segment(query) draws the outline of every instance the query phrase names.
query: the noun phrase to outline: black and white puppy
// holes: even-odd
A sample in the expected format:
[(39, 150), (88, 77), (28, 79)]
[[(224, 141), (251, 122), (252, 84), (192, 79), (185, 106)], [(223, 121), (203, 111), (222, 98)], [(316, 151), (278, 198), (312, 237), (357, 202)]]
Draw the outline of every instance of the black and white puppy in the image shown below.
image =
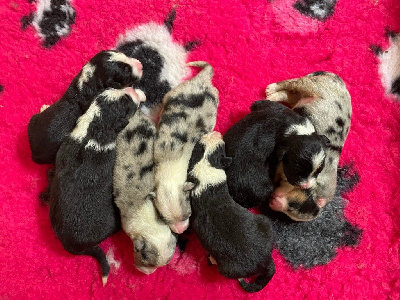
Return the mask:
[(50, 218), (53, 230), (65, 249), (72, 254), (92, 256), (98, 260), (101, 265), (103, 276), (103, 284), (106, 283), (109, 270), (109, 266), (104, 253), (98, 244), (121, 228), (119, 212), (113, 201), (113, 171), (115, 163), (116, 153), (115, 147), (117, 135), (128, 123), (127, 117), (135, 113), (141, 99), (131, 87), (124, 90), (108, 89), (97, 96), (86, 112), (78, 120), (76, 126), (68, 137), (64, 139), (57, 154), (55, 170), (50, 189)]
[(326, 146), (329, 141), (325, 136), (316, 134), (314, 127), (308, 119), (299, 115), (282, 105), (266, 100), (260, 100), (252, 104), (250, 113), (230, 128), (224, 136), (227, 155), (233, 158), (233, 162), (226, 170), (228, 181), (229, 191), (236, 202), (245, 207), (254, 207), (271, 198), (275, 176), (275, 171), (279, 161), (282, 162), (284, 172), (289, 182), (305, 187), (309, 187), (315, 184), (316, 178), (325, 164), (325, 154)]
[[(264, 288), (274, 275), (275, 267), (271, 254), (274, 242), (272, 227), (265, 216), (252, 213), (235, 202), (229, 194), (224, 168), (230, 164), (233, 159), (226, 157), (224, 144), (220, 132), (213, 132), (205, 135), (195, 147), (190, 162), (188, 180), (194, 184), (190, 198), (192, 209), (191, 223), (193, 229), (203, 246), (212, 257), (211, 261), (216, 263), (221, 274), (229, 278), (238, 278), (242, 288), (249, 292), (257, 292)], [(248, 283), (243, 278), (259, 275), (253, 284)]]
[(141, 271), (146, 274), (151, 274), (159, 267), (166, 265), (171, 259), (175, 251), (176, 242), (176, 238), (172, 233), (168, 225), (161, 220), (153, 203), (155, 195), (154, 162), (153, 152), (154, 140), (156, 136), (156, 126), (143, 112), (137, 111), (135, 115), (129, 119), (129, 124), (122, 130), (117, 139), (116, 149), (117, 153), (116, 162), (114, 170), (114, 190), (115, 202), (121, 213), (121, 218), (122, 228), (131, 239), (133, 243), (134, 247), (135, 266)]
[(102, 92), (108, 88), (114, 88), (118, 89), (130, 86), (142, 76), (142, 65), (138, 60), (128, 57), (121, 53), (114, 51), (102, 51), (97, 54), (85, 65), (77, 76), (72, 81), (67, 90), (60, 100), (48, 107), (44, 106), (39, 114), (33, 115), (28, 125), (28, 136), (32, 154), (32, 160), (37, 163), (42, 164), (47, 164), (54, 163), (58, 149), (65, 136), (69, 135), (74, 128), (77, 120), (88, 108), (91, 104), (95, 96)]
[(203, 68), (196, 76), (182, 83), (166, 94), (163, 100), (163, 108), (154, 147), (154, 157), (156, 165), (155, 179), (157, 196), (154, 202), (160, 214), (175, 233), (182, 233), (189, 225), (190, 210), (186, 182), (188, 165), (194, 145), (204, 134), (213, 130), (216, 122), (217, 108), (219, 103), (218, 90), (212, 85), (213, 69), (211, 65), (206, 62), (190, 62), (188, 66), (195, 66)]
[(143, 65), (144, 74), (140, 81), (134, 83), (133, 88), (142, 90), (146, 95), (146, 102), (141, 105), (141, 110), (156, 122), (161, 109), (161, 102), (166, 93), (179, 84), (190, 75), (190, 70), (186, 64), (187, 56), (188, 52), (197, 46), (196, 42), (188, 42), (184, 46), (173, 40), (171, 33), (174, 20), (177, 12), (173, 9), (165, 20), (163, 25), (152, 22), (144, 24), (126, 32), (117, 42), (116, 49), (131, 57), (138, 59)]

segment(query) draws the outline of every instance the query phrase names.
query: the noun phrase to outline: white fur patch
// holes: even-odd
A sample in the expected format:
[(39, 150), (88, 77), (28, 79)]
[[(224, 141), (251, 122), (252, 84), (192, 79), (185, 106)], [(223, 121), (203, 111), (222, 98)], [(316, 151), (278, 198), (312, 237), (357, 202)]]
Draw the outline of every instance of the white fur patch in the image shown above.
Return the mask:
[(226, 174), (224, 170), (215, 168), (210, 165), (207, 159), (204, 158), (196, 164), (191, 172), (192, 175), (199, 180), (199, 184), (193, 189), (192, 194), (197, 197), (210, 186), (214, 186), (226, 182)]
[(164, 61), (164, 66), (161, 72), (160, 80), (166, 80), (171, 86), (173, 88), (183, 81), (184, 78), (190, 76), (190, 70), (186, 65), (187, 54), (183, 46), (178, 44), (173, 41), (172, 37), (167, 29), (164, 25), (160, 25), (153, 22), (141, 25), (134, 29), (126, 32), (125, 35), (121, 35), (118, 39), (117, 43), (117, 47), (127, 42), (138, 40), (142, 40), (144, 44), (157, 50)]
[(85, 137), (86, 137), (89, 126), (95, 117), (99, 117), (101, 113), (101, 111), (98, 105), (97, 106), (97, 102), (93, 102), (85, 114), (84, 114), (78, 119), (76, 127), (74, 129), (70, 135), (70, 137), (79, 142), (82, 142)]
[(133, 74), (140, 78), (142, 75), (137, 68), (137, 67), (134, 62), (139, 63), (139, 61), (133, 58), (129, 57), (124, 54), (120, 52), (109, 52), (111, 55), (109, 59), (109, 61), (122, 62), (127, 64), (131, 66)]
[(400, 75), (400, 38), (398, 36), (394, 38), (390, 38), (390, 44), (389, 48), (378, 56), (380, 63), (379, 68), (379, 72), (381, 76), (381, 80), (387, 94), (391, 93), (392, 84)]
[(289, 127), (285, 133), (286, 136), (291, 134), (302, 135), (310, 135), (315, 132), (315, 129), (311, 122), (307, 119), (305, 123), (306, 124), (296, 124)]
[(111, 246), (107, 252), (106, 257), (106, 258), (110, 266), (112, 266), (116, 269), (119, 269), (122, 262), (115, 260), (114, 256), (114, 252), (112, 247)]
[(121, 89), (116, 89), (110, 88), (101, 93), (100, 96), (103, 96), (107, 102), (115, 102), (125, 95), (129, 95), (132, 98), (130, 95), (123, 90)]
[(91, 138), (85, 146), (85, 149), (91, 149), (97, 152), (104, 152), (109, 151), (115, 149), (116, 143), (114, 142), (104, 145), (102, 145), (95, 140)]
[(314, 170), (318, 168), (321, 165), (325, 158), (325, 152), (323, 151), (318, 152), (317, 154), (313, 155), (312, 159)]
[(83, 87), (83, 84), (89, 80), (93, 75), (95, 70), (95, 66), (90, 63), (88, 63), (82, 68), (82, 72), (78, 80), (78, 87), (81, 91)]

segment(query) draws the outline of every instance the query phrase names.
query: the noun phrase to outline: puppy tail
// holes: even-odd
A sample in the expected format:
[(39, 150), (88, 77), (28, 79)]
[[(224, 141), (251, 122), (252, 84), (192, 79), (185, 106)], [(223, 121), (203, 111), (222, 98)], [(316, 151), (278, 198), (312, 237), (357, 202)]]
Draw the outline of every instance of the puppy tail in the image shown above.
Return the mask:
[(101, 248), (98, 245), (86, 250), (80, 254), (84, 255), (88, 255), (94, 257), (100, 264), (102, 271), (102, 279), (103, 285), (104, 287), (107, 282), (108, 276), (109, 275), (110, 267), (105, 254)]
[(196, 78), (202, 80), (200, 81), (208, 80), (206, 81), (211, 81), (212, 78), (214, 73), (213, 67), (208, 63), (204, 61), (193, 61), (195, 62), (190, 62), (186, 65), (194, 67), (199, 67), (203, 69), (197, 74)]
[(271, 258), (271, 262), (267, 268), (265, 273), (264, 274), (260, 274), (253, 283), (249, 283), (243, 278), (238, 279), (239, 283), (244, 290), (251, 293), (258, 292), (264, 288), (269, 282), (272, 278), (275, 272), (275, 265)]

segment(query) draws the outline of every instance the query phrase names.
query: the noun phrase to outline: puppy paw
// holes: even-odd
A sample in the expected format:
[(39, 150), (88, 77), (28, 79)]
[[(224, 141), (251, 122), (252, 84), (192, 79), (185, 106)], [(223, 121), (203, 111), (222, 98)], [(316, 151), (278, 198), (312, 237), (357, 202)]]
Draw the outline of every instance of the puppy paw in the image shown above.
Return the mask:
[(207, 258), (210, 266), (211, 265), (217, 265), (217, 263), (215, 259), (210, 255), (207, 256)]
[(42, 112), (48, 108), (49, 107), (51, 106), (49, 105), (44, 105), (40, 108), (40, 112)]
[(269, 96), (278, 91), (279, 91), (278, 85), (277, 83), (273, 83), (269, 85), (268, 85), (266, 89), (266, 94), (268, 99), (269, 97)]
[(288, 100), (288, 96), (286, 92), (284, 91), (277, 91), (279, 92), (275, 92), (269, 95), (267, 95), (267, 100), (272, 101), (279, 102), (286, 101)]

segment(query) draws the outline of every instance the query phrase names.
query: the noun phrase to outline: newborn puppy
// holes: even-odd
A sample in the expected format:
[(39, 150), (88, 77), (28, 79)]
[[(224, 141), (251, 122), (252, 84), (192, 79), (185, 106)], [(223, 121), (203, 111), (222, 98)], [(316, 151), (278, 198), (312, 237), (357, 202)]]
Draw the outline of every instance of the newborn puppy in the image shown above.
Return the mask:
[(169, 15), (162, 24), (151, 23), (143, 24), (133, 29), (126, 32), (125, 35), (119, 38), (116, 48), (128, 56), (138, 59), (143, 65), (144, 74), (141, 80), (134, 83), (133, 87), (142, 90), (146, 95), (147, 101), (141, 105), (141, 110), (147, 114), (152, 120), (157, 121), (161, 108), (161, 102), (166, 93), (179, 84), (190, 75), (190, 69), (186, 66), (187, 53), (198, 45), (194, 42), (190, 42), (183, 46), (173, 40), (171, 32), (176, 15), (176, 11), (172, 10)]
[(326, 150), (326, 157), (325, 162), (317, 178), (316, 185), (303, 187), (294, 186), (280, 168), (277, 169), (277, 179), (279, 186), (274, 192), (270, 205), (272, 209), (283, 212), (293, 219), (300, 221), (306, 221), (314, 219), (325, 205), (331, 201), (335, 193), (337, 181), (337, 169), (340, 155), (349, 131), (352, 111), (351, 98), (345, 84), (340, 77), (332, 73), (320, 71), (309, 74), (304, 77), (280, 82), (269, 85), (267, 89), (268, 99), (272, 101), (283, 101), (288, 103), (297, 114), (310, 120), (318, 134), (325, 135), (329, 140), (329, 145)]
[[(204, 135), (200, 142), (196, 145), (190, 162), (188, 180), (196, 185), (191, 192), (190, 200), (192, 208), (191, 222), (193, 229), (203, 246), (212, 257), (222, 275), (229, 278), (238, 278), (242, 288), (249, 292), (257, 292), (264, 288), (274, 275), (275, 271), (275, 266), (271, 256), (274, 242), (273, 233), (271, 225), (265, 216), (254, 214), (239, 205), (230, 197), (226, 180), (226, 175), (223, 169), (231, 163), (232, 159), (225, 156), (225, 149), (221, 134), (217, 131)], [(242, 278), (254, 276), (259, 275), (253, 284), (249, 283)]]
[(114, 51), (101, 51), (96, 55), (85, 65), (77, 76), (72, 81), (67, 90), (61, 99), (47, 108), (44, 106), (39, 114), (33, 115), (28, 125), (28, 133), (29, 141), (32, 153), (32, 160), (39, 164), (47, 164), (54, 163), (56, 155), (62, 141), (74, 129), (77, 120), (88, 108), (93, 101), (94, 97), (108, 88), (123, 88), (131, 85), (142, 76), (142, 65), (138, 60), (130, 58), (121, 53)]
[(57, 154), (54, 176), (51, 183), (50, 194), (50, 219), (53, 230), (65, 249), (72, 254), (92, 256), (98, 260), (101, 265), (103, 276), (103, 284), (106, 283), (109, 270), (109, 266), (104, 253), (98, 244), (105, 239), (120, 229), (120, 216), (118, 210), (113, 201), (113, 173), (116, 153), (115, 146), (117, 135), (128, 123), (127, 117), (135, 113), (140, 99), (137, 93), (131, 88), (123, 90), (108, 89), (96, 97), (86, 112), (78, 119), (77, 124), (69, 136), (64, 139)]
[(157, 197), (154, 202), (161, 216), (175, 233), (181, 233), (188, 228), (191, 211), (189, 202), (187, 198), (187, 186), (185, 185), (188, 165), (194, 145), (205, 133), (209, 132), (214, 128), (216, 121), (217, 107), (219, 102), (218, 91), (212, 84), (213, 67), (205, 62), (190, 62), (188, 66), (195, 66), (204, 68), (195, 77), (182, 83), (166, 94), (163, 100), (164, 107), (158, 127), (158, 131), (154, 147), (154, 157), (156, 165), (155, 181), (156, 183)]
[(280, 160), (283, 165), (283, 170), (291, 184), (307, 187), (312, 186), (324, 165), (327, 138), (316, 133), (314, 127), (308, 119), (297, 114), (281, 104), (265, 100), (260, 100), (252, 104), (250, 113), (230, 128), (224, 136), (226, 147), (227, 155), (233, 158), (233, 162), (226, 170), (230, 194), (236, 202), (245, 207), (254, 207), (269, 199), (272, 193), (276, 167)]
[(118, 135), (116, 147), (116, 162), (114, 170), (114, 190), (115, 202), (121, 213), (122, 228), (131, 239), (134, 245), (135, 266), (145, 274), (150, 274), (156, 270), (156, 268), (166, 265), (172, 257), (175, 251), (176, 239), (172, 233), (168, 225), (161, 221), (153, 204), (155, 186), (154, 177), (154, 170), (153, 147), (156, 134), (156, 128), (153, 122), (139, 110), (134, 116), (130, 118), (129, 123), (122, 132)]

